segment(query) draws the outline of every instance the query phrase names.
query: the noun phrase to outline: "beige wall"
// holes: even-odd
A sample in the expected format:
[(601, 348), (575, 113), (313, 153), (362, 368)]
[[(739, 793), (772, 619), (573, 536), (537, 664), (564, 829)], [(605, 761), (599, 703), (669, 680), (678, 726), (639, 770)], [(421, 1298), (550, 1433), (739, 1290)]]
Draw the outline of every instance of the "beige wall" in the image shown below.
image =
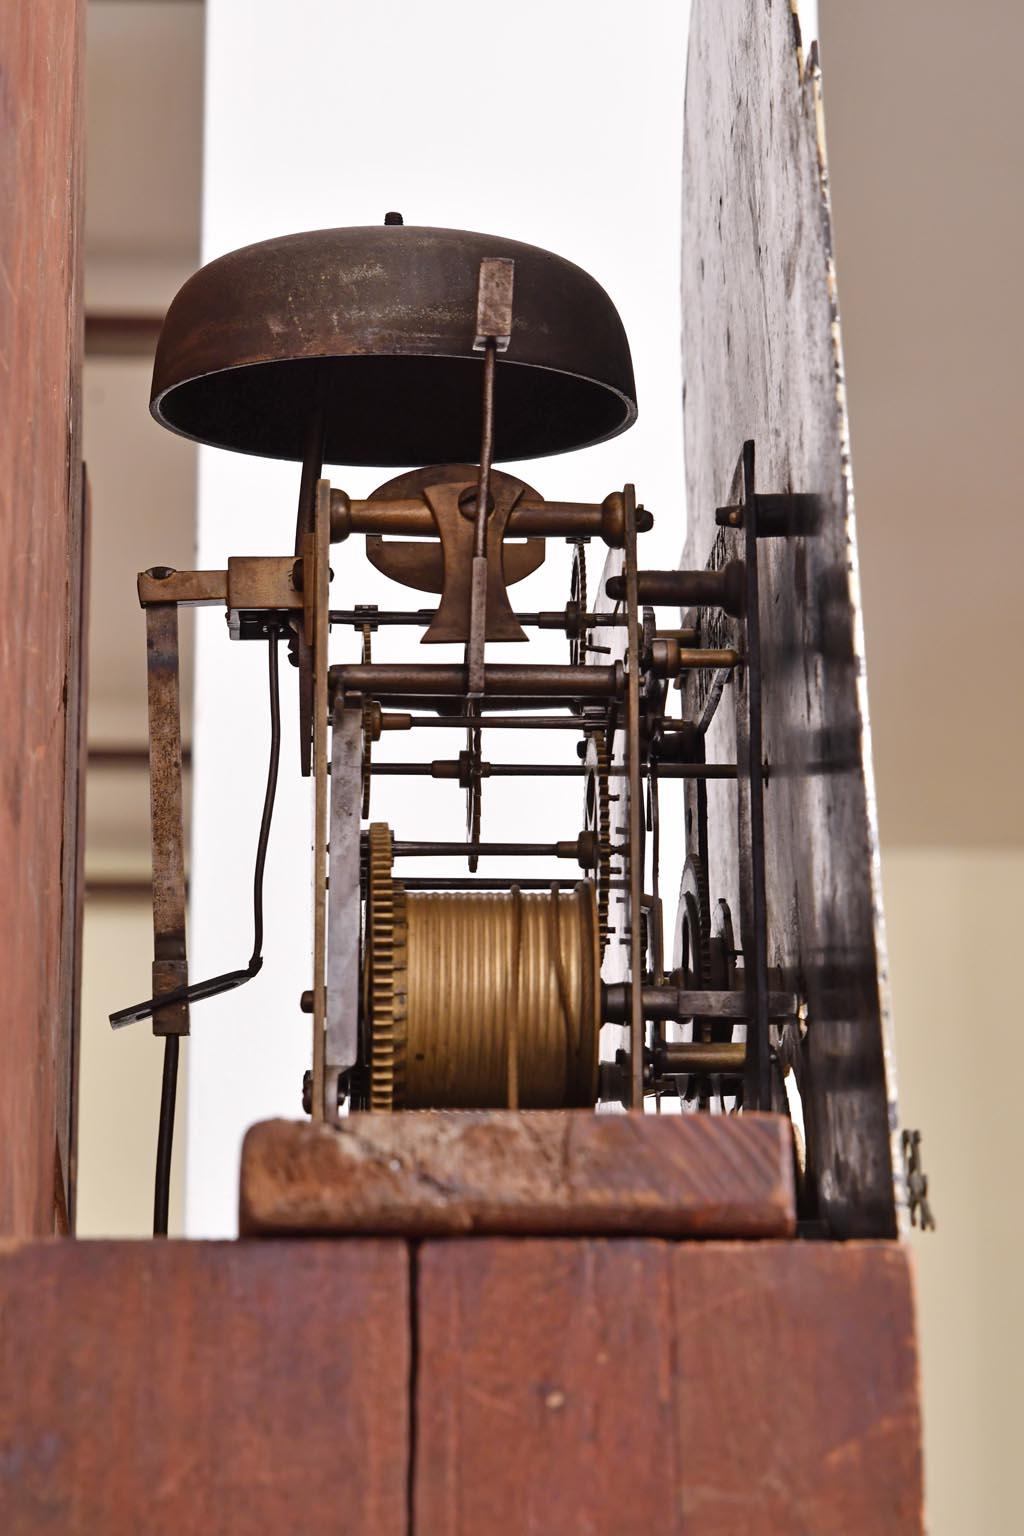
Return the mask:
[(1018, 1296), (1024, 1288), (1024, 1221), (1016, 1171), (1024, 1159), (1014, 1090), (1024, 1065), (1024, 1030), (1010, 991), (1018, 962), (1024, 869), (1024, 800), (1019, 791), (1021, 749), (1019, 575), (1024, 546), (1020, 499), (1006, 475), (1019, 430), (1022, 320), (1018, 293), (1024, 238), (1019, 182), (1024, 133), (1018, 78), (1024, 13), (1018, 0), (906, 0), (887, 6), (820, 0), (820, 18), (836, 250), (846, 361), (903, 1125), (921, 1127), (938, 1231), (916, 1239), (925, 1399), (926, 1476), (932, 1536), (1007, 1536), (1023, 1528), (1017, 1489), (1019, 1448), (1024, 1441), (1024, 1350)]
[(923, 1153), (938, 1230), (913, 1238), (918, 1281), (919, 1331), (923, 1363), (926, 1469), (930, 1536), (1015, 1536), (1022, 1527), (1016, 1488), (1020, 1450), (1024, 1442), (1024, 1332), (1020, 1324), (1020, 1299), (1024, 1277), (1024, 1220), (1020, 1186), (1022, 1112), (1013, 1095), (1024, 1074), (1024, 1030), (1012, 987), (1021, 947), (1020, 924), (1024, 850), (893, 848), (882, 854), (896, 1028), (902, 1124), (924, 1131)]

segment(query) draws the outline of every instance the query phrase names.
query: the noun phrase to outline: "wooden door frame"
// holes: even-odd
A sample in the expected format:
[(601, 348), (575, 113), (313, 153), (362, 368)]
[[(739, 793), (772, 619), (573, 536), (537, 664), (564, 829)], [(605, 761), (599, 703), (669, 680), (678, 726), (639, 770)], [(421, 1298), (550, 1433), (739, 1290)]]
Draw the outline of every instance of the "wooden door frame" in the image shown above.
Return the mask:
[(0, 57), (4, 58), (5, 89), (0, 102), (0, 350), (6, 394), (0, 417), (0, 650), (4, 679), (0, 704), (0, 1234), (47, 1234), (74, 1224), (74, 1090), (81, 941), (82, 740), (84, 733), (85, 525), (81, 438), (84, 0), (34, 0), (0, 8)]

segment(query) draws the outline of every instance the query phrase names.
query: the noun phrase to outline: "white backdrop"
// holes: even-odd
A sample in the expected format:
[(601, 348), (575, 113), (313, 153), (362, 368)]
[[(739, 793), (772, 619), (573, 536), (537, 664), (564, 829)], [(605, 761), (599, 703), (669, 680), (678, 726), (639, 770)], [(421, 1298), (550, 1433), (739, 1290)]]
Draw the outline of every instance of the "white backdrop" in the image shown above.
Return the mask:
[[(484, 230), (547, 247), (583, 266), (605, 286), (622, 315), (633, 352), (639, 404), (638, 424), (617, 440), (580, 453), (514, 468), (545, 496), (597, 500), (629, 479), (656, 518), (641, 544), (643, 564), (676, 565), (684, 534), (679, 338), (679, 213), (687, 0), (522, 0), (512, 9), (474, 0), (378, 0), (373, 7), (337, 0), (208, 0), (203, 261), (252, 241), (303, 229), (382, 222), (386, 210), (400, 209), (406, 222)], [(193, 1237), (235, 1232), (238, 1148), (246, 1125), (270, 1114), (298, 1115), (301, 1077), (309, 1059), (309, 1020), (298, 1012), (298, 994), (310, 984), (309, 785), (298, 777), (294, 673), (284, 664), (282, 779), (267, 869), (266, 961), (261, 975), (241, 991), (195, 1008), (188, 1078), (186, 1232)], [(191, 941), (194, 978), (243, 963), (251, 947), (251, 871), (268, 747), (264, 647), (229, 644), (221, 615), (202, 609), (197, 632)], [(293, 535), (298, 467), (203, 449), (200, 470), (198, 564), (219, 567), (229, 554), (286, 552)], [(567, 837), (577, 829), (580, 789), (571, 780), (538, 790), (522, 781), (486, 782), (483, 836)], [(416, 606), (419, 598), (385, 581), (348, 545), (334, 548), (332, 601)], [(373, 812), (406, 836), (422, 835), (423, 782), (393, 779), (375, 784)], [(545, 567), (516, 589), (515, 603), (529, 608), (562, 606), (567, 597), (568, 551), (553, 544)], [(430, 784), (428, 807), (432, 835), (462, 836), (464, 809), (456, 785)], [(385, 739), (380, 756), (446, 757), (459, 747), (445, 731)], [(362, 496), (394, 472), (331, 468), (332, 482)], [(484, 741), (493, 760), (512, 757), (513, 742), (497, 731)], [(566, 659), (563, 636), (532, 641), (543, 656)], [(591, 545), (591, 583), (595, 587), (604, 547)], [(398, 642), (384, 631), (374, 654), (384, 659)], [(354, 656), (353, 639), (336, 635), (337, 657)], [(551, 735), (552, 749), (564, 757), (573, 739)]]

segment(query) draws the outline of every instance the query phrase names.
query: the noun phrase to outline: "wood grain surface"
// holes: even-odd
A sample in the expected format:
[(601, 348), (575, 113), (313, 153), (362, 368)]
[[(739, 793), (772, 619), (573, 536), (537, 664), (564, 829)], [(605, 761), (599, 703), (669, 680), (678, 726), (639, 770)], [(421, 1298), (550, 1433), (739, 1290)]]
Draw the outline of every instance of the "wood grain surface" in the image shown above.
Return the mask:
[(278, 1536), (285, 1532), (399, 1536), (407, 1530), (409, 1351), (408, 1256), (401, 1242), (275, 1244), (79, 1242), (0, 1244), (0, 1528), (6, 1536), (192, 1536)]
[(281, 1121), (260, 1123), (247, 1133), (242, 1153), (240, 1229), (244, 1234), (300, 1232), (395, 1232), (410, 1237), (451, 1233), (621, 1233), (753, 1237), (791, 1236), (795, 1222), (792, 1137), (787, 1121), (775, 1116), (596, 1115), (589, 1111), (524, 1112), (488, 1111), (350, 1115), (338, 1127)]
[[(797, 1062), (808, 1142), (807, 1211), (836, 1235), (877, 1237), (895, 1233), (899, 1164), (891, 1138), (897, 1128), (851, 473), (836, 277), (832, 250), (820, 72), (814, 58), (803, 59), (795, 16), (785, 0), (694, 0), (686, 82), (682, 275), (684, 412), (688, 523), (686, 566), (721, 565), (742, 555), (742, 534), (715, 525), (715, 509), (737, 500), (737, 468), (744, 439), (755, 440), (758, 491), (798, 496), (788, 535), (759, 541), (760, 611), (764, 678), (765, 840), (770, 964), (780, 984), (806, 998), (809, 1028)], [(746, 834), (738, 831), (733, 785), (712, 783), (687, 790), (694, 828), (706, 800), (708, 839), (704, 849), (712, 911), (720, 897), (748, 924), (737, 876)], [(726, 691), (706, 737), (707, 761), (732, 761), (742, 674)], [(699, 613), (703, 645), (735, 645), (740, 631), (716, 609)], [(690, 673), (683, 713), (698, 719), (706, 691), (706, 675)]]
[(543, 1241), (484, 1239), (423, 1244), (419, 1253), (415, 1530), (434, 1536), (546, 1536), (559, 1531), (622, 1536), (920, 1536), (922, 1529), (918, 1406), (911, 1285), (906, 1254), (895, 1244), (670, 1244), (654, 1240)]
[(0, 972), (3, 988), (0, 1041), (0, 1233), (51, 1234), (69, 1209), (72, 1041), (79, 922), (77, 824), (81, 543), (80, 365), (82, 345), (80, 262), (82, 179), (81, 57), (85, 6), (78, 0), (36, 0), (0, 6), (0, 142), (0, 377), (0, 656), (4, 679), (0, 697)]

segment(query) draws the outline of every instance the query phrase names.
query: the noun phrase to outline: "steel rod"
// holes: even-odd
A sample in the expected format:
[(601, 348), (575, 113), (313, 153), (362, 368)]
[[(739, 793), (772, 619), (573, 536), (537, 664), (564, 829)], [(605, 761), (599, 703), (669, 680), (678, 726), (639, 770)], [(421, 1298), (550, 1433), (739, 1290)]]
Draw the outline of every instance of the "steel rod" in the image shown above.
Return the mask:
[[(475, 889), (509, 890), (515, 887), (525, 891), (559, 889), (573, 889), (585, 877), (567, 879), (521, 878), (515, 876), (473, 877), (402, 877), (399, 882), (406, 890), (471, 891)], [(614, 889), (621, 888), (622, 882), (611, 881), (610, 886)]]
[[(427, 627), (436, 616), (436, 609), (418, 609), (414, 610), (377, 610), (370, 613), (369, 617), (374, 625), (380, 627)], [(515, 612), (515, 618), (522, 627), (564, 631), (570, 621), (570, 617), (566, 610)], [(627, 620), (626, 612), (621, 611), (587, 612), (572, 616), (572, 621), (580, 630), (612, 627), (625, 627)], [(332, 609), (329, 616), (331, 625), (346, 626), (361, 629), (367, 621), (367, 613), (349, 609)], [(696, 646), (698, 631), (694, 628), (658, 630), (659, 637), (677, 639), (682, 644)]]
[[(582, 764), (554, 764), (484, 763), (481, 770), (483, 777), (583, 777), (589, 770)], [(462, 769), (457, 759), (428, 762), (383, 763), (371, 762), (372, 775), (426, 777), (458, 779)], [(736, 765), (720, 764), (685, 764), (669, 763), (656, 765), (650, 770), (662, 779), (733, 780), (737, 777)], [(609, 778), (628, 778), (628, 768), (617, 766), (608, 769)]]
[[(745, 990), (693, 990), (677, 987), (670, 983), (656, 984), (646, 983), (641, 990), (642, 1006), (645, 1018), (656, 1021), (680, 1021), (695, 1018), (722, 1019), (744, 1022), (748, 1015), (749, 1000)], [(625, 1023), (630, 1015), (630, 987), (628, 983), (609, 983), (602, 987), (602, 1008), (605, 1022)], [(770, 1018), (781, 1019), (796, 1017), (798, 1005), (797, 995), (783, 991), (771, 991), (768, 1000)]]
[(497, 729), (526, 729), (539, 730), (546, 729), (569, 730), (582, 732), (604, 722), (578, 716), (568, 717), (564, 715), (538, 716), (467, 715), (435, 716), (411, 715), (409, 728), (450, 728), (463, 729), (467, 727)]
[[(618, 666), (514, 665), (488, 665), (484, 668), (484, 689), (487, 694), (501, 697), (533, 694), (543, 696), (605, 699), (618, 696), (623, 688), (622, 668)], [(338, 687), (380, 698), (395, 695), (463, 695), (465, 691), (465, 669), (460, 665), (394, 664), (337, 665), (330, 669), (332, 691)]]
[(487, 525), (489, 513), (491, 464), (493, 452), (494, 422), (494, 390), (497, 343), (493, 337), (488, 337), (484, 345), (483, 372), (481, 445), (479, 464), (477, 503), (475, 510), (473, 553), (475, 558), (486, 557)]
[(492, 842), (479, 841), (471, 842), (421, 840), (393, 842), (393, 857), (457, 857), (472, 854), (478, 856), (512, 856), (561, 858), (566, 857), (576, 857), (577, 850), (575, 840), (566, 843)]
[[(477, 728), (544, 730), (570, 730), (582, 733), (606, 726), (603, 716), (596, 717), (592, 714), (584, 716), (559, 714), (515, 715), (486, 714), (480, 716), (463, 714), (439, 715), (410, 714), (405, 716), (384, 714), (381, 728), (401, 730), (417, 728), (440, 729), (461, 729), (471, 725)], [(674, 717), (663, 717), (652, 722), (652, 727), (669, 733), (692, 728), (691, 723)], [(662, 768), (666, 769), (671, 765), (663, 763)]]

